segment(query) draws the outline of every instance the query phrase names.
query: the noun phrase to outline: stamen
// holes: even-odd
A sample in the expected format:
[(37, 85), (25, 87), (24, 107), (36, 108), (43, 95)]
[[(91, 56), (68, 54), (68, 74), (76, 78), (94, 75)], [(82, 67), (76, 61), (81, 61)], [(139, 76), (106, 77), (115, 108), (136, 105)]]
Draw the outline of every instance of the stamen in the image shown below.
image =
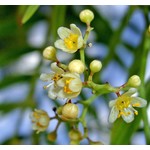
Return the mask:
[(136, 103), (132, 104), (133, 107), (137, 107), (141, 106), (140, 103)]
[(49, 84), (42, 87), (45, 89), (49, 88), (53, 83), (54, 85), (54, 82), (52, 82)]
[(70, 34), (69, 37), (68, 37), (64, 39), (64, 43), (67, 48), (71, 50), (73, 50), (77, 49), (77, 47), (78, 35), (76, 34)]
[(69, 79), (65, 81), (64, 92), (68, 94), (74, 93), (69, 89), (69, 85), (72, 79), (71, 77), (70, 79)]

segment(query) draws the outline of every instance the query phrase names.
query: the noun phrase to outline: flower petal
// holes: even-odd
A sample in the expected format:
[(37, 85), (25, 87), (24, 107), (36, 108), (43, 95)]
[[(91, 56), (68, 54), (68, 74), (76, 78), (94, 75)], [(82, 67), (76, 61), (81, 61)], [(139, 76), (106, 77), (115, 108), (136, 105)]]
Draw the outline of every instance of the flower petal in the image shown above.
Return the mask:
[(146, 100), (139, 97), (132, 97), (131, 102), (132, 106), (135, 107), (145, 107), (147, 105), (147, 101)]
[(59, 27), (57, 32), (58, 32), (59, 37), (63, 40), (64, 39), (69, 36), (72, 32), (71, 30), (65, 27)]
[(54, 75), (53, 73), (48, 74), (44, 73), (43, 72), (40, 76), (40, 79), (43, 81), (51, 81)]
[(70, 90), (74, 92), (78, 92), (81, 91), (82, 87), (82, 83), (80, 79), (76, 78), (77, 79), (74, 79), (70, 82), (69, 87)]
[(63, 40), (60, 39), (58, 40), (54, 43), (55, 47), (62, 50), (66, 52), (71, 51), (67, 49), (65, 45)]
[(71, 23), (70, 28), (73, 33), (78, 35), (81, 36), (82, 34), (80, 30), (75, 24), (72, 24)]
[(113, 107), (115, 105), (116, 101), (117, 100), (111, 100), (109, 103), (109, 107)]
[(50, 87), (48, 91), (48, 97), (52, 99), (56, 99), (57, 98), (57, 94), (59, 90), (59, 88), (58, 88), (53, 85), (53, 86)]
[(60, 40), (57, 40), (54, 44), (56, 48), (60, 49), (65, 52), (69, 53), (73, 53), (77, 51), (79, 49), (73, 50), (71, 50), (67, 49), (65, 45), (63, 40), (59, 39)]
[(57, 95), (58, 95), (58, 99), (59, 98), (67, 99), (65, 98), (70, 99), (77, 97), (78, 96), (80, 92), (76, 92), (68, 94), (69, 93), (65, 93), (63, 89), (59, 91)]
[(62, 69), (58, 67), (56, 62), (55, 62), (51, 64), (51, 70), (55, 72), (55, 73), (62, 74), (64, 73), (63, 69)]
[(83, 45), (84, 40), (83, 40), (82, 36), (79, 36), (78, 39), (78, 45), (77, 46), (79, 50)]
[(134, 113), (130, 108), (126, 108), (124, 111), (124, 113), (126, 114), (122, 115), (122, 119), (123, 118), (125, 122), (129, 123), (133, 121), (134, 119)]
[(112, 123), (117, 119), (119, 113), (118, 109), (114, 106), (115, 107), (112, 107), (109, 117), (109, 122)]
[(65, 78), (62, 78), (58, 80), (57, 83), (58, 86), (63, 87), (65, 86)]
[(130, 97), (131, 96), (137, 92), (137, 89), (133, 88), (130, 88), (128, 91), (123, 94), (124, 95), (125, 95)]

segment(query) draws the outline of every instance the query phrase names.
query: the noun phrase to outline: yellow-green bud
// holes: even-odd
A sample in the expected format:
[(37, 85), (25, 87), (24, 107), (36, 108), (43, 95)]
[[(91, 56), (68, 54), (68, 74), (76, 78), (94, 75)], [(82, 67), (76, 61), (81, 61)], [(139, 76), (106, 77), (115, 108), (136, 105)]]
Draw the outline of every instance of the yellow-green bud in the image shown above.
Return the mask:
[(127, 83), (127, 86), (134, 87), (135, 87), (135, 88), (140, 86), (141, 85), (141, 81), (139, 76), (135, 75), (134, 75), (130, 77)]
[(62, 109), (62, 117), (68, 119), (76, 119), (78, 115), (79, 109), (78, 111), (78, 106), (74, 104), (70, 103), (68, 103), (64, 105)]
[(62, 115), (62, 110), (63, 106), (61, 106), (57, 108), (57, 113), (58, 115)]
[(74, 140), (71, 140), (70, 143), (70, 145), (79, 145), (80, 143), (80, 141), (76, 140), (78, 141)]
[(49, 132), (48, 136), (47, 136), (49, 141), (55, 142), (56, 138), (57, 138), (57, 134), (56, 131), (54, 131), (50, 133)]
[(101, 61), (97, 60), (93, 60), (90, 64), (90, 69), (92, 73), (95, 73), (100, 71), (102, 67), (102, 65)]
[(43, 57), (48, 60), (55, 61), (57, 61), (56, 54), (56, 49), (54, 47), (50, 46), (46, 48), (45, 48), (43, 52)]
[(82, 74), (84, 72), (85, 68), (85, 67), (82, 61), (80, 60), (74, 59), (76, 60), (71, 61), (68, 66), (70, 72), (75, 73)]
[(84, 9), (86, 10), (81, 11), (79, 16), (81, 21), (87, 24), (88, 26), (94, 18), (94, 15), (92, 11), (88, 9)]
[(80, 131), (78, 130), (73, 129), (69, 132), (69, 136), (70, 140), (76, 141), (80, 140), (79, 141), (82, 139), (82, 135)]
[(90, 141), (89, 144), (92, 145), (104, 145), (102, 142), (98, 141)]

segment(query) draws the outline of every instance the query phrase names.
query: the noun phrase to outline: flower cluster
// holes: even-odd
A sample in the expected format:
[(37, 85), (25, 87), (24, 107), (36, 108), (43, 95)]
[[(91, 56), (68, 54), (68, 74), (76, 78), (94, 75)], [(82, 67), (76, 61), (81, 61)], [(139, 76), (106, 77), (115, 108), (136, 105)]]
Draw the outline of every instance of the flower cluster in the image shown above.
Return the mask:
[[(50, 73), (41, 73), (40, 79), (45, 82), (49, 82), (47, 86), (46, 84), (43, 88), (48, 90), (48, 97), (53, 100), (62, 99), (64, 100), (64, 104), (53, 109), (55, 113), (55, 117), (49, 117), (45, 111), (36, 109), (31, 115), (31, 119), (33, 124), (33, 130), (37, 130), (37, 133), (41, 132), (46, 130), (49, 124), (49, 121), (53, 119), (57, 119), (58, 123), (56, 126), (55, 130), (48, 134), (48, 139), (54, 142), (58, 136), (57, 130), (61, 122), (68, 122), (70, 125), (69, 137), (70, 139), (70, 144), (79, 144), (82, 139), (87, 139), (90, 144), (103, 144), (99, 141), (93, 141), (89, 138), (86, 120), (86, 114), (90, 106), (97, 96), (108, 93), (115, 92), (118, 97), (114, 100), (110, 101), (109, 106), (111, 107), (111, 111), (109, 117), (109, 122), (112, 123), (118, 118), (122, 117), (125, 122), (128, 123), (132, 122), (134, 119), (134, 115), (138, 115), (138, 111), (133, 108), (136, 107), (146, 107), (147, 101), (139, 97), (132, 96), (137, 92), (136, 88), (140, 86), (141, 82), (140, 77), (136, 75), (131, 76), (126, 83), (118, 87), (113, 87), (108, 83), (100, 84), (94, 83), (93, 78), (95, 73), (99, 72), (102, 68), (102, 64), (100, 60), (93, 60), (88, 67), (85, 60), (85, 51), (86, 47), (93, 44), (88, 44), (87, 41), (90, 33), (93, 29), (90, 25), (94, 17), (93, 11), (87, 10), (83, 10), (79, 16), (81, 21), (85, 23), (87, 27), (84, 37), (80, 30), (75, 24), (71, 24), (69, 29), (65, 27), (58, 27), (58, 34), (60, 38), (54, 42), (55, 47), (51, 46), (44, 49), (43, 53), (43, 57), (48, 60), (52, 61), (50, 67)], [(80, 53), (80, 59), (75, 59), (67, 63), (69, 64), (64, 64), (58, 60), (57, 55), (57, 50), (61, 50), (67, 53)], [(71, 100), (79, 96), (82, 91), (82, 88), (88, 88), (92, 90), (93, 95), (89, 99), (85, 100), (78, 100), (75, 104)], [(85, 132), (82, 134), (78, 128), (79, 123), (81, 123)], [(80, 114), (79, 111), (78, 104), (83, 104), (83, 109)], [(121, 95), (119, 91), (123, 91), (128, 90), (128, 91)], [(82, 75), (82, 80), (80, 79)]]

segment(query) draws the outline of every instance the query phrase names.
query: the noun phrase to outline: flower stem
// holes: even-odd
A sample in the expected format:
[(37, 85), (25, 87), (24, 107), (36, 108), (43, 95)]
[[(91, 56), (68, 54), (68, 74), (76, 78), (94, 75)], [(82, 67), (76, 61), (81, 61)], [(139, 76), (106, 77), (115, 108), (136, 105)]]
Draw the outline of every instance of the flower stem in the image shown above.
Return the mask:
[(86, 122), (85, 117), (87, 113), (88, 108), (93, 101), (94, 101), (97, 96), (98, 95), (92, 95), (90, 98), (83, 103), (81, 103), (85, 106), (84, 107), (81, 117), (79, 119), (81, 123), (82, 123), (84, 128), (86, 128)]

